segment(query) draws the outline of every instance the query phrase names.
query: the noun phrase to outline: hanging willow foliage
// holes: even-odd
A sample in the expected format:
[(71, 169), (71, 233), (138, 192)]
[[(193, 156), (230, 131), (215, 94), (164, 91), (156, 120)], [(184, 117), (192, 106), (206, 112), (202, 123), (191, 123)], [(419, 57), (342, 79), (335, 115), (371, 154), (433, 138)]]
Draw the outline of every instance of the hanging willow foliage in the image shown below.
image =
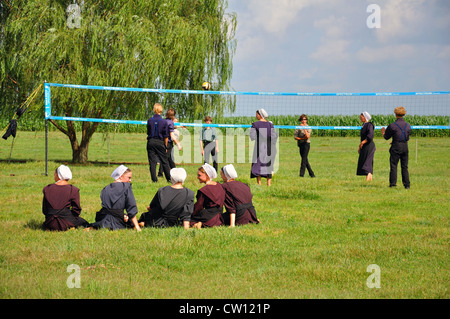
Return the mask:
[[(225, 13), (227, 0), (90, 0), (76, 1), (36, 0), (8, 0), (0, 5), (0, 17), (2, 24), (0, 39), (2, 92), (19, 99), (45, 80), (49, 82), (106, 86), (200, 90), (203, 81), (213, 82), (215, 90), (227, 90), (232, 72), (232, 57), (235, 47), (234, 33), (236, 26), (236, 15)], [(93, 118), (147, 119), (155, 101), (175, 107), (181, 117), (192, 119), (200, 118), (205, 110), (220, 116), (224, 110), (233, 110), (234, 102), (230, 99), (223, 100), (218, 97), (187, 96), (167, 97), (152, 94), (109, 91), (98, 91), (54, 88), (52, 92), (52, 114)], [(89, 142), (99, 123), (83, 122), (82, 139), (79, 144), (73, 123), (52, 122), (71, 139), (74, 162), (86, 162)], [(75, 3), (80, 11), (76, 15), (68, 8)], [(16, 85), (8, 85), (8, 78), (13, 79)]]

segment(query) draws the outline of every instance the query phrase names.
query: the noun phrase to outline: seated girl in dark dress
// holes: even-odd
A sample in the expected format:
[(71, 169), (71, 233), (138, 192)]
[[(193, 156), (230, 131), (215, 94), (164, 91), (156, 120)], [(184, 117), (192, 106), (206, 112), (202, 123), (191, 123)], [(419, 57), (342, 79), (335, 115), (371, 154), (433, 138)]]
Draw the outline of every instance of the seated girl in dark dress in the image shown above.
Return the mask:
[(47, 185), (43, 190), (44, 195), (43, 200), (42, 211), (45, 216), (45, 221), (43, 225), (44, 229), (49, 230), (64, 231), (73, 227), (86, 227), (90, 224), (87, 221), (80, 217), (81, 210), (79, 189), (72, 185), (68, 184), (68, 182), (72, 177), (72, 173), (68, 166), (62, 165), (56, 169), (54, 175), (55, 183)]
[[(102, 209), (96, 213), (95, 222), (90, 225), (94, 229), (105, 228), (112, 230), (130, 228), (134, 227), (137, 231), (141, 231), (140, 227), (138, 224), (136, 216), (138, 212), (135, 198), (132, 190), (131, 183), (132, 174), (131, 170), (121, 164), (111, 175), (115, 180), (114, 182), (104, 187), (101, 193)], [(127, 215), (123, 214), (126, 209)]]
[(185, 229), (189, 229), (190, 223), (190, 219), (194, 206), (194, 192), (188, 188), (184, 188), (183, 184), (187, 176), (186, 171), (182, 168), (172, 168), (170, 171), (170, 176), (172, 185), (159, 188), (148, 208), (147, 206), (148, 212), (142, 214), (139, 220), (140, 227), (168, 227), (177, 226), (182, 224)]
[(226, 193), (225, 201), (224, 204), (227, 212), (223, 214), (225, 224), (233, 227), (236, 225), (242, 225), (250, 223), (254, 223), (258, 224), (260, 222), (256, 215), (256, 212), (252, 202), (252, 194), (249, 186), (239, 181), (236, 181), (237, 173), (233, 165), (229, 164), (221, 168), (221, 177), (224, 182), (222, 185)]
[(200, 183), (205, 183), (205, 186), (198, 190), (196, 197), (197, 201), (194, 206), (194, 210), (191, 219), (190, 226), (196, 228), (207, 227), (211, 227), (223, 225), (223, 219), (222, 215), (225, 196), (225, 192), (220, 183), (213, 181), (213, 179), (217, 177), (217, 173), (213, 166), (206, 163), (198, 169), (197, 178)]

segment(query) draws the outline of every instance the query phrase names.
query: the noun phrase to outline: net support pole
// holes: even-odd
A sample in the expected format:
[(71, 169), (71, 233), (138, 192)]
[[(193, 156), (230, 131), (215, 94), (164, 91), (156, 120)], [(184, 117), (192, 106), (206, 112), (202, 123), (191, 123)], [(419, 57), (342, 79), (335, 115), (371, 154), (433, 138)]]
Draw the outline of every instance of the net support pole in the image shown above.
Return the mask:
[(48, 121), (46, 118), (45, 123), (45, 176), (48, 176)]
[(48, 118), (50, 117), (51, 113), (51, 101), (50, 84), (46, 81), (44, 81), (44, 90), (45, 104), (44, 109), (45, 107), (45, 176), (48, 176)]
[(13, 135), (13, 138), (11, 146), (10, 153), (8, 161), (8, 164), (11, 160), (12, 154), (14, 142), (15, 141), (15, 137)]
[(418, 141), (416, 138), (416, 146), (415, 159), (416, 165), (418, 161)]

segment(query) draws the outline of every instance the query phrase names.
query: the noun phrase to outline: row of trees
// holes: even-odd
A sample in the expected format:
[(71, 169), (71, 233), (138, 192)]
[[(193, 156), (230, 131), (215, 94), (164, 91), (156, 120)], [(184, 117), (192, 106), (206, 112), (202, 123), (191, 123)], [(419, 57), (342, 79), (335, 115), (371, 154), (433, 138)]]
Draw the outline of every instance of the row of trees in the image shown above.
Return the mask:
[[(234, 33), (236, 28), (236, 15), (225, 13), (227, 0), (82, 0), (77, 1), (37, 0), (0, 0), (0, 51), (1, 55), (0, 68), (1, 92), (0, 104), (3, 112), (13, 115), (16, 109), (38, 85), (45, 81), (59, 83), (149, 88), (186, 89), (198, 90), (204, 80), (213, 81), (216, 90), (228, 90), (232, 72), (232, 58), (235, 47)], [(98, 91), (52, 88), (52, 114), (72, 117), (145, 119), (150, 115), (153, 103), (157, 101), (176, 106), (178, 114), (183, 117), (194, 118), (202, 115), (203, 110), (221, 112), (225, 108), (234, 108), (231, 100), (223, 101), (216, 97), (207, 99), (200, 96), (178, 96), (178, 101), (151, 94), (141, 94), (110, 91)], [(74, 162), (85, 163), (88, 158), (89, 141), (97, 129), (99, 123), (83, 122), (80, 140), (72, 121), (62, 122), (51, 121), (71, 142)], [(38, 104), (32, 108), (39, 111), (39, 116), (43, 116), (43, 95), (34, 101)]]

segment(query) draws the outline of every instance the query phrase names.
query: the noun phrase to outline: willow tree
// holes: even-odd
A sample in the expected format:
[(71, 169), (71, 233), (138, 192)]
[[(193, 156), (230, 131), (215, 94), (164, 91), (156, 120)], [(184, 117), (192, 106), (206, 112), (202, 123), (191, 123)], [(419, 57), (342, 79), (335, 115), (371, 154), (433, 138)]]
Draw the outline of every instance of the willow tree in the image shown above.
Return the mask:
[[(34, 0), (21, 1), (9, 0), (0, 9), (9, 11), (3, 29), (5, 58), (2, 64), (2, 80), (13, 74), (19, 88), (27, 91), (43, 82), (127, 87), (185, 89), (200, 89), (202, 81), (213, 81), (217, 90), (227, 89), (231, 78), (236, 20), (235, 14), (226, 14), (227, 0), (98, 0), (68, 1)], [(151, 95), (108, 91), (73, 90), (57, 88), (52, 90), (52, 114), (73, 117), (96, 118), (123, 118), (138, 119), (147, 118), (149, 109), (157, 97)], [(80, 141), (74, 121), (51, 121), (60, 131), (67, 135), (72, 146), (73, 161), (83, 163), (87, 161), (89, 143), (99, 124), (95, 122), (82, 122)], [(191, 97), (176, 107), (179, 113), (189, 116), (198, 113), (198, 104)]]

